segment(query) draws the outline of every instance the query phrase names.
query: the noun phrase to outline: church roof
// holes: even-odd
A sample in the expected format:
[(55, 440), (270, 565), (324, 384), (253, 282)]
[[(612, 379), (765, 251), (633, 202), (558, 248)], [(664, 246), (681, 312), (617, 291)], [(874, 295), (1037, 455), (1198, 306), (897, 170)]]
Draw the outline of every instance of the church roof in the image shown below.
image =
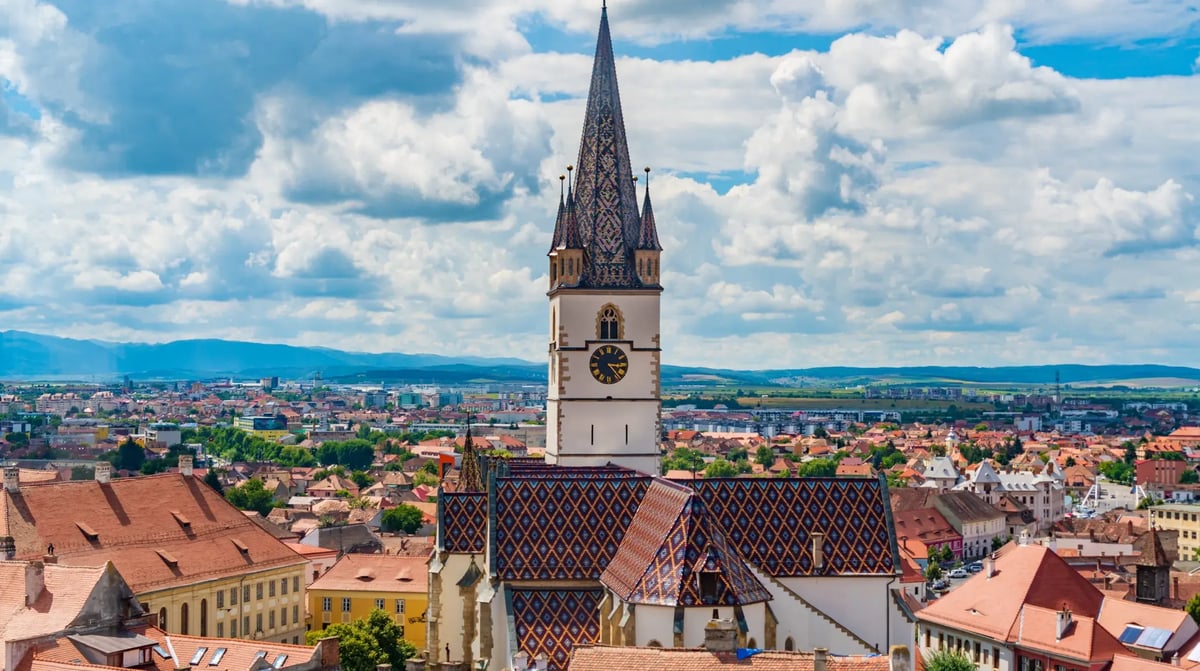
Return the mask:
[(440, 524), (439, 531), (443, 548), (450, 552), (479, 554), (485, 551), (487, 540), (488, 519), (487, 512), (487, 493), (478, 492), (450, 492), (442, 491), (438, 497)]
[[(707, 517), (703, 501), (688, 487), (657, 479), (650, 486), (617, 553), (601, 577), (601, 582), (616, 591), (623, 601), (667, 606), (740, 605), (770, 600), (770, 595)], [(714, 573), (714, 592), (708, 600), (702, 598), (699, 583), (700, 572)]]
[[(708, 513), (745, 560), (773, 576), (895, 574), (901, 571), (886, 488), (878, 478), (735, 478), (731, 479), (706, 479), (696, 483), (697, 491), (707, 505)], [(825, 536), (822, 568), (813, 563), (811, 532), (823, 532)]]
[(563, 246), (573, 246), (567, 236), (573, 213), (581, 245), (585, 249), (584, 270), (578, 286), (588, 288), (638, 288), (642, 286), (634, 267), (632, 253), (642, 237), (643, 220), (639, 215), (618, 87), (615, 63), (606, 9), (602, 13), (571, 198), (566, 203), (561, 239), (556, 241)]
[(502, 580), (596, 580), (615, 554), (651, 480), (649, 476), (630, 470), (547, 468), (496, 478), (493, 558), (495, 571)]
[(549, 668), (558, 671), (567, 668), (574, 646), (582, 644), (593, 644), (599, 642), (599, 623), (598, 610), (603, 594), (600, 589), (519, 589), (507, 588), (506, 601), (515, 629), (517, 648), (528, 655), (531, 660), (544, 654)]

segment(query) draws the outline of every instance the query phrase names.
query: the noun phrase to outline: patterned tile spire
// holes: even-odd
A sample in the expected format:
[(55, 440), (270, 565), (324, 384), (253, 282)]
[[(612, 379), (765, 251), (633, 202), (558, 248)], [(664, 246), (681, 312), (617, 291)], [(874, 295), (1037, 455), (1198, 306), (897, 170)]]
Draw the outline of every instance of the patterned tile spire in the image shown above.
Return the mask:
[(462, 492), (481, 492), (485, 491), (483, 483), (482, 474), (477, 454), (472, 439), (470, 424), (470, 416), (468, 415), (462, 459), (462, 465), (460, 473), (457, 491)]
[(637, 245), (637, 249), (658, 251), (662, 250), (657, 234), (655, 221), (651, 202), (649, 185), (650, 167), (644, 169), (646, 176), (646, 187), (641, 216), (641, 227)]
[(639, 288), (641, 284), (634, 269), (633, 254), (641, 228), (620, 100), (606, 6), (602, 12), (574, 184), (575, 208), (581, 241), (585, 250), (584, 272), (579, 285), (591, 288)]

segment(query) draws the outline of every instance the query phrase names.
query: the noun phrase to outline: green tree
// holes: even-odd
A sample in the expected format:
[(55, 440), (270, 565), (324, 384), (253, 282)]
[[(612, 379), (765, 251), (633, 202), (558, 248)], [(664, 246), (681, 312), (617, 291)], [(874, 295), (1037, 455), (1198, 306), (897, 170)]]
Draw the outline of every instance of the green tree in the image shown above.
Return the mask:
[(1185, 608), (1186, 612), (1198, 623), (1200, 623), (1200, 594), (1195, 594), (1187, 601)]
[(251, 510), (259, 512), (263, 516), (267, 515), (274, 506), (273, 494), (264, 487), (263, 481), (257, 478), (253, 478), (225, 492), (226, 499), (241, 510)]
[(893, 489), (898, 488), (904, 488), (908, 486), (908, 479), (902, 477), (897, 473), (893, 471), (886, 471), (886, 478), (888, 487)]
[(832, 477), (836, 475), (837, 467), (837, 462), (832, 459), (819, 458), (805, 462), (800, 465), (797, 473), (799, 477)]
[(138, 471), (146, 460), (144, 448), (131, 438), (126, 438), (118, 447), (116, 456), (113, 467), (119, 470)]
[(1200, 482), (1200, 473), (1189, 468), (1181, 473), (1179, 481), (1182, 484), (1195, 484)]
[(413, 485), (418, 486), (424, 485), (431, 486), (435, 486), (439, 484), (439, 480), (437, 476), (423, 470), (416, 472), (413, 476)]
[(416, 506), (402, 504), (384, 511), (381, 520), (383, 530), (389, 532), (402, 531), (409, 534), (413, 534), (420, 530), (423, 524), (423, 514)]
[(735, 477), (739, 472), (737, 466), (725, 459), (717, 459), (708, 465), (704, 471), (704, 477), (709, 478)]
[(928, 582), (932, 582), (941, 578), (943, 573), (939, 563), (934, 557), (929, 557), (925, 570), (925, 577)]
[(168, 468), (167, 460), (163, 458), (154, 458), (152, 459), (148, 459), (143, 462), (139, 470), (142, 475), (151, 475), (166, 472)]
[(356, 470), (351, 473), (350, 478), (360, 489), (368, 487), (376, 482), (376, 480), (366, 472), (361, 470)]
[(1127, 464), (1132, 465), (1136, 462), (1137, 456), (1137, 445), (1131, 441), (1125, 441), (1122, 445), (1125, 451), (1124, 454), (1124, 462)]
[(204, 479), (205, 484), (206, 484), (219, 493), (224, 493), (224, 488), (220, 476), (216, 469), (212, 468), (209, 468), (206, 473)]
[(94, 469), (89, 466), (72, 466), (70, 478), (73, 481), (90, 480), (94, 479)]
[(403, 669), (406, 661), (417, 653), (416, 647), (402, 638), (402, 628), (380, 609), (372, 610), (367, 618), (348, 623), (335, 623), (322, 630), (309, 631), (306, 635), (306, 642), (313, 646), (322, 638), (335, 637), (339, 639), (340, 663), (343, 671), (373, 671), (381, 664), (390, 664), (393, 669)]
[(762, 445), (756, 450), (755, 457), (755, 462), (765, 467), (769, 467), (774, 464), (776, 456), (774, 450), (770, 447), (766, 445)]
[(925, 664), (927, 671), (976, 671), (976, 665), (966, 652), (952, 648), (938, 650), (929, 655)]

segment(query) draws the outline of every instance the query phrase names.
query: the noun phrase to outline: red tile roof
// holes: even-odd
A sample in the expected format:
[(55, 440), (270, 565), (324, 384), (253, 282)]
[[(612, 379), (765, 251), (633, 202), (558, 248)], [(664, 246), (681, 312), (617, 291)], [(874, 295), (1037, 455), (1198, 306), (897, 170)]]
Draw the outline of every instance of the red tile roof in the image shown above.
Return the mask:
[[(721, 671), (735, 669), (750, 669), (756, 671), (812, 671), (814, 654), (810, 652), (764, 651), (740, 660), (735, 653), (719, 653), (701, 649), (638, 647), (620, 647), (597, 645), (581, 645), (574, 648), (567, 668), (571, 671), (613, 671), (617, 669), (653, 669), (657, 671)], [(830, 656), (826, 660), (827, 671), (887, 671), (890, 659), (886, 656)]]
[(352, 554), (345, 555), (332, 567), (309, 586), (308, 590), (399, 592), (426, 593), (428, 585), (428, 570), (427, 561), (424, 557), (377, 554)]
[(118, 478), (103, 484), (93, 480), (24, 485), (18, 493), (0, 492), (0, 536), (12, 536), (16, 544), (16, 559), (39, 559), (52, 543), (62, 565), (95, 566), (111, 560), (136, 594), (250, 571), (301, 563), (305, 560), (252, 521), (213, 490), (198, 480), (177, 474), (162, 474), (153, 476)]

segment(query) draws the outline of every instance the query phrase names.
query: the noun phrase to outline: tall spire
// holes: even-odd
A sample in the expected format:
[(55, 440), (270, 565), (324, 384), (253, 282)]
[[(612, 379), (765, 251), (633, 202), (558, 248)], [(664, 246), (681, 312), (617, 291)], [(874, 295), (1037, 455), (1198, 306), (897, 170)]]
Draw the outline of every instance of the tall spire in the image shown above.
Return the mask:
[(641, 227), (624, 126), (606, 5), (602, 12), (574, 184), (574, 202), (581, 241), (586, 251), (581, 286), (593, 288), (637, 288), (642, 285), (633, 266), (633, 251), (637, 243)]
[(476, 451), (473, 444), (471, 433), (471, 419), (468, 413), (464, 445), (462, 456), (462, 464), (459, 477), (457, 492), (483, 492), (484, 488), (481, 469)]
[(644, 169), (646, 176), (646, 187), (641, 216), (641, 226), (637, 245), (637, 249), (658, 251), (662, 249), (658, 239), (653, 211), (651, 203), (649, 184), (650, 166)]

